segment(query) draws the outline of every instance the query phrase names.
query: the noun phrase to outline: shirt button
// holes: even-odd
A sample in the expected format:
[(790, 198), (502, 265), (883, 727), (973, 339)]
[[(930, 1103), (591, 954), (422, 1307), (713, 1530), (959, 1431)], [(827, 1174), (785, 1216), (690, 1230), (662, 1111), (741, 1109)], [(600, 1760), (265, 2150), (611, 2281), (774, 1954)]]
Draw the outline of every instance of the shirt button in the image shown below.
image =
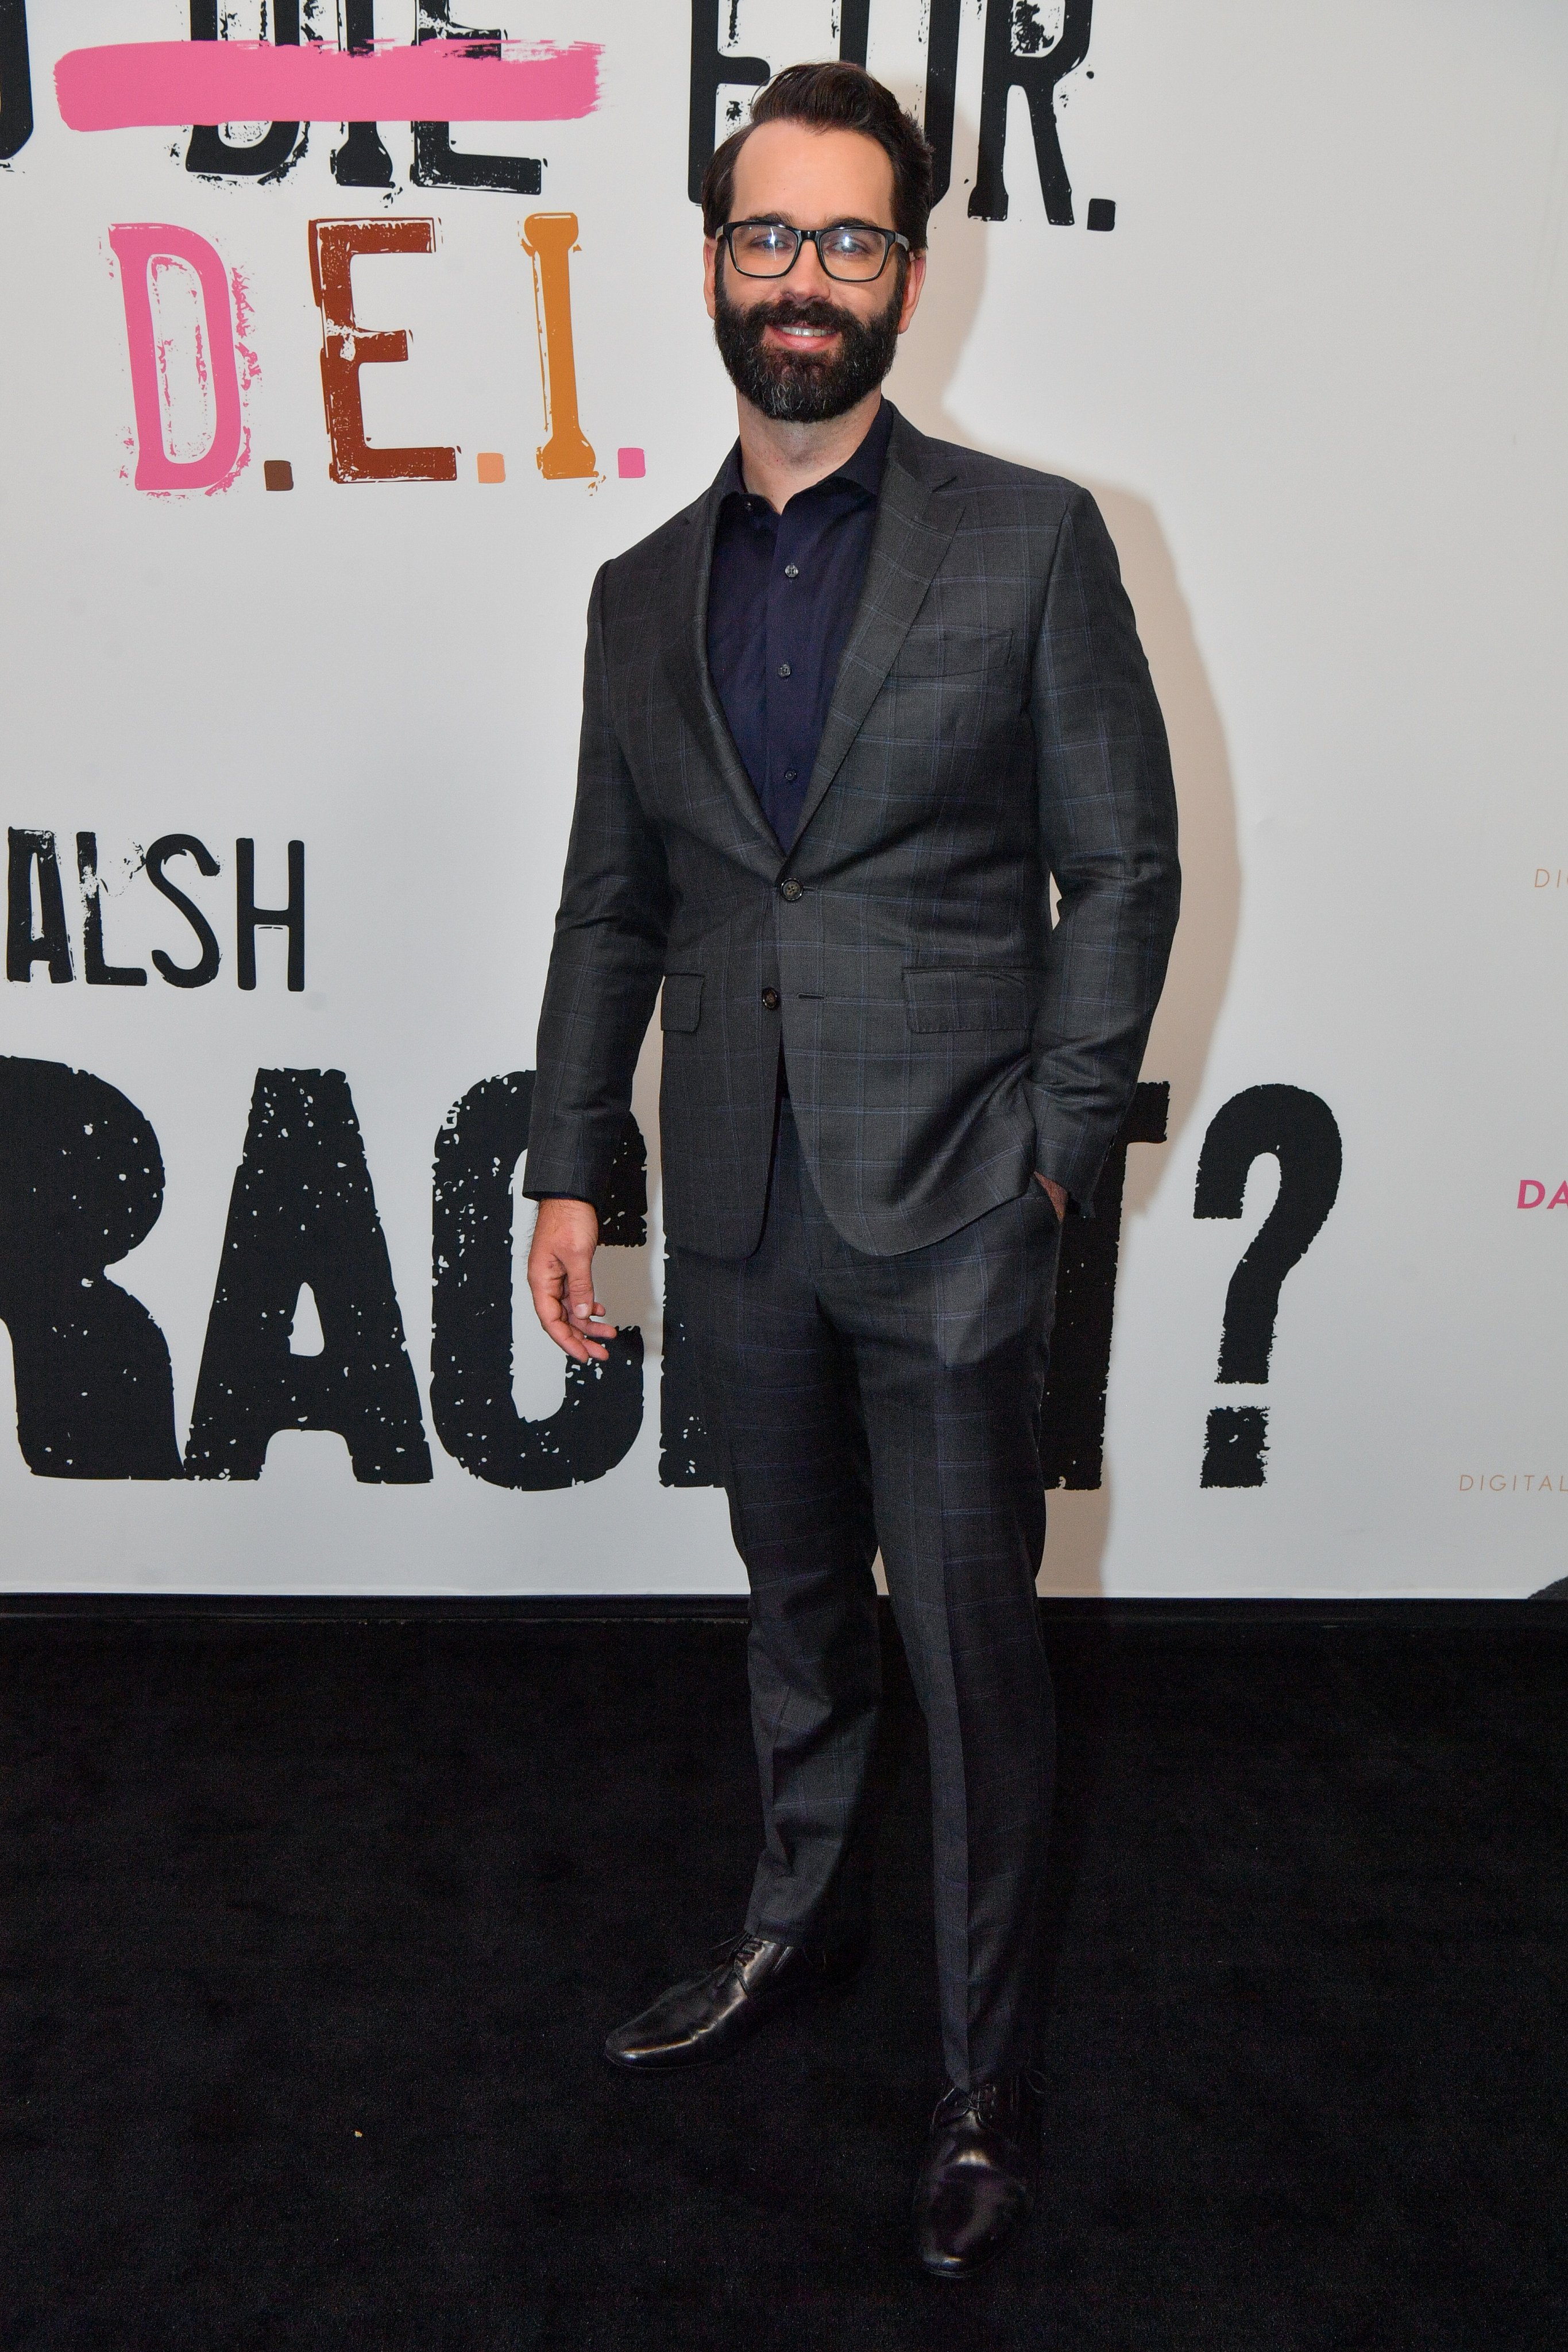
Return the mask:
[(782, 678), (789, 678), (792, 675), (791, 667), (787, 662), (779, 666), (777, 674)]
[(801, 899), (805, 896), (804, 886), (792, 877), (780, 884), (780, 894), (784, 900), (793, 903)]
[(792, 768), (784, 772), (784, 781), (788, 783), (797, 780), (798, 771)]
[(769, 986), (762, 992), (761, 1001), (763, 1007), (771, 1012), (779, 1009), (781, 1000), (778, 991)]
[(791, 562), (784, 568), (784, 577), (793, 579), (798, 576), (798, 566)]

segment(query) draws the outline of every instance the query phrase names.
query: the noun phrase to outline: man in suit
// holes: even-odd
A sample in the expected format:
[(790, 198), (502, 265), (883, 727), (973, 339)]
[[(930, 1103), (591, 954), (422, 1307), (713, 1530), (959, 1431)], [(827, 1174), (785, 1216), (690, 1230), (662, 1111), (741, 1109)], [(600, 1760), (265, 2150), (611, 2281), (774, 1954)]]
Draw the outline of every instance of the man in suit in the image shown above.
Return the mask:
[(915, 2187), (919, 2255), (935, 2276), (963, 2277), (998, 2248), (1032, 2201), (1040, 2138), (1035, 1935), (1055, 1757), (1052, 1705), (1035, 1591), (1046, 1526), (1037, 1432), (1061, 1215), (1090, 1212), (1097, 1175), (1134, 1087), (1177, 913), (1174, 807), (1163, 728), (1110, 543), (1091, 498), (1072, 484), (923, 437), (879, 394), (923, 285), (931, 154), (892, 96), (858, 67), (830, 63), (778, 75), (714, 158), (704, 186), (708, 307), (738, 396), (740, 439), (705, 497), (599, 573), (591, 600), (577, 803), (540, 1029), (526, 1190), (541, 1202), (528, 1276), (542, 1326), (576, 1360), (602, 1359), (609, 1332), (592, 1285), (597, 1221), (644, 1033), (662, 986), (664, 1212), (681, 1303), (752, 1594), (749, 1668), (765, 1835), (743, 1930), (607, 2042), (613, 2063), (647, 2072), (725, 2055), (782, 2007), (853, 1972), (864, 1933), (857, 1840), (879, 1698), (874, 1557), (879, 1546), (931, 1744), (944, 2094)]

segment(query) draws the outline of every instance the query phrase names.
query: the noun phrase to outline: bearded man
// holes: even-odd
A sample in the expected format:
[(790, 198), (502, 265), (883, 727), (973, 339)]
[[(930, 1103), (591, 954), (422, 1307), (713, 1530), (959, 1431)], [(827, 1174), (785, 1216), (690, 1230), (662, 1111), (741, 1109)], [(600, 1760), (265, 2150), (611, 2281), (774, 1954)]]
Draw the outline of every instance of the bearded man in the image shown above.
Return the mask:
[(1033, 2200), (1041, 2133), (1036, 1930), (1054, 1769), (1054, 1719), (1036, 1594), (1046, 1523), (1037, 1432), (1061, 1216), (1089, 1211), (1102, 1160), (1128, 1107), (1166, 964), (1178, 902), (1174, 807), (1164, 730), (1111, 546), (1092, 499), (1070, 483), (924, 437), (879, 393), (925, 280), (931, 152), (890, 93), (858, 67), (829, 63), (782, 72), (713, 158), (703, 187), (707, 305), (738, 397), (739, 439), (706, 496), (599, 573), (591, 599), (577, 803), (540, 1027), (526, 1190), (540, 1202), (528, 1276), (542, 1325), (578, 1361), (602, 1358), (610, 1331), (592, 1286), (598, 1219), (644, 1034), (662, 987), (664, 1221), (751, 1598), (749, 1670), (765, 1836), (742, 1928), (707, 1967), (609, 2037), (607, 2058), (643, 2073), (726, 2056), (780, 2010), (851, 1975), (863, 1949), (866, 1883), (855, 1859), (879, 1708), (878, 1549), (929, 1734), (933, 1804), (936, 1936), (946, 2088), (916, 2180), (917, 2251), (933, 2275), (963, 2278), (999, 2248)]

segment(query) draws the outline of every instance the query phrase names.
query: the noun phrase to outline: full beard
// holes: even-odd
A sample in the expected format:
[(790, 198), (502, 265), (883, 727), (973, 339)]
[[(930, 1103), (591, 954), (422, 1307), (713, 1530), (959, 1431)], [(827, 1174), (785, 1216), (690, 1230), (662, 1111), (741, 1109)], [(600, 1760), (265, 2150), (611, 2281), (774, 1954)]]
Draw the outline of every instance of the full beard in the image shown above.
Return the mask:
[[(822, 298), (795, 299), (786, 295), (743, 308), (731, 303), (725, 295), (722, 268), (716, 289), (715, 337), (728, 373), (740, 394), (772, 421), (792, 424), (820, 424), (850, 411), (884, 380), (896, 356), (902, 289), (901, 270), (896, 276), (892, 295), (883, 313), (868, 321)], [(803, 354), (798, 358), (763, 342), (768, 327), (805, 326), (838, 334), (837, 351), (832, 355)]]

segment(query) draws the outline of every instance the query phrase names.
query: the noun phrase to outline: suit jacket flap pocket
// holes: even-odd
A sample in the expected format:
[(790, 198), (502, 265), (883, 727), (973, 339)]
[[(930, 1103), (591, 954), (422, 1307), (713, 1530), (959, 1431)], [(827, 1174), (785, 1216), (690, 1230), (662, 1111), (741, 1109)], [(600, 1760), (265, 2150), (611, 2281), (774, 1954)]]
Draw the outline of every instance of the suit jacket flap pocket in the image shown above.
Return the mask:
[(922, 625), (910, 630), (902, 643), (892, 671), (895, 679), (953, 679), (975, 676), (986, 666), (987, 657), (998, 665), (1010, 649), (1010, 633)]
[(1034, 994), (1030, 974), (969, 969), (910, 968), (902, 973), (908, 1027), (918, 1034), (963, 1031), (1010, 1031), (1026, 1035), (1033, 1025)]
[(703, 975), (668, 973), (663, 980), (661, 1003), (661, 1029), (666, 1032), (689, 1033), (697, 1030), (700, 1024)]

